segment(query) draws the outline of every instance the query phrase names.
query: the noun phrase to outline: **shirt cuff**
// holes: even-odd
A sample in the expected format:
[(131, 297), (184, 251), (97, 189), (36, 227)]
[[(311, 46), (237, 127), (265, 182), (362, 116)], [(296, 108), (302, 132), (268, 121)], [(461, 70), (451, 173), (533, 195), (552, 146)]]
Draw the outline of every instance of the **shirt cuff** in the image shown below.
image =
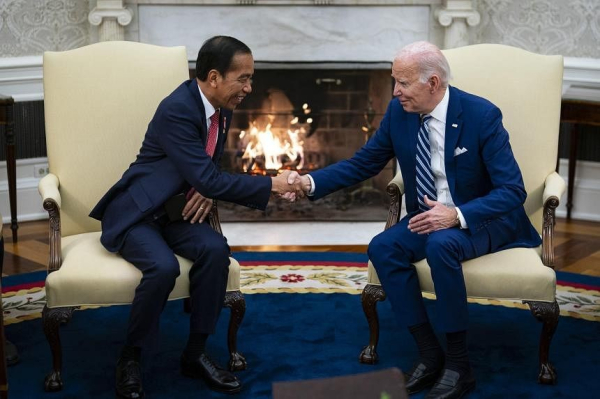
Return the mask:
[(467, 229), (468, 227), (466, 220), (458, 207), (456, 207), (457, 215), (459, 219), (460, 223), (460, 228), (463, 229)]
[(313, 196), (315, 191), (315, 184), (313, 179), (310, 174), (305, 175), (309, 178), (311, 185), (311, 187), (307, 195), (309, 196)]

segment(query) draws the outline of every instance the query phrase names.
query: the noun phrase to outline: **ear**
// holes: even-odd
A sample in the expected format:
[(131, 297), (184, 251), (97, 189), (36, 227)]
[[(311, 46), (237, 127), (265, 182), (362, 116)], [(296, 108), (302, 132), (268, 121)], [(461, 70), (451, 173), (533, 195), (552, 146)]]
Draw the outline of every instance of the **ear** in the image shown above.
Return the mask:
[(217, 85), (220, 78), (221, 78), (221, 74), (215, 69), (211, 69), (208, 73), (207, 78), (208, 83), (212, 86), (210, 87), (216, 88)]
[(429, 78), (428, 83), (430, 90), (431, 93), (433, 93), (437, 91), (440, 87), (441, 86), (441, 82), (440, 77), (434, 74)]

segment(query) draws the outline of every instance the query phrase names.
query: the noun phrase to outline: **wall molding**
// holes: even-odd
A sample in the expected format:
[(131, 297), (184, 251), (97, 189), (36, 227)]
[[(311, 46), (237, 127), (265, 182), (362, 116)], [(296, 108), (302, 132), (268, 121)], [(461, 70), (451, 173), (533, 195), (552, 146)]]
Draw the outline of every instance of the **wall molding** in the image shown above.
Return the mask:
[(16, 102), (43, 100), (43, 81), (42, 56), (27, 56), (21, 57), (0, 58), (0, 93), (12, 96)]
[[(42, 56), (28, 56), (22, 57), (0, 58), (0, 93), (12, 96), (17, 102), (43, 100), (43, 65)], [(600, 59), (565, 57), (564, 62), (563, 87), (563, 98), (596, 101), (600, 101)]]
[(586, 58), (564, 57), (564, 63), (563, 86), (563, 98), (568, 99), (572, 99), (594, 101), (600, 101), (600, 59), (590, 58)]

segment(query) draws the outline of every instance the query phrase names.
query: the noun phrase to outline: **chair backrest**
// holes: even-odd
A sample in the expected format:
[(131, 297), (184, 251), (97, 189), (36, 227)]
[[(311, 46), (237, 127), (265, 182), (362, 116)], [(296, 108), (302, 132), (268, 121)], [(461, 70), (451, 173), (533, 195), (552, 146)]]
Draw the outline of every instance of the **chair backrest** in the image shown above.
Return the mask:
[(63, 236), (100, 230), (100, 223), (87, 216), (101, 197), (120, 177), (137, 155), (148, 125), (160, 101), (190, 76), (185, 47), (167, 48), (133, 42), (114, 42), (99, 43), (64, 52), (45, 52), (43, 59), (45, 119), (47, 151), (50, 172), (59, 178), (62, 203), (61, 208), (61, 231)]
[(480, 44), (442, 51), (449, 62), (453, 77), (449, 83), (460, 89), (488, 99), (500, 108), (503, 114), (504, 125), (509, 133), (512, 148), (523, 175), (525, 185), (528, 195), (525, 205), (525, 209), (533, 225), (541, 234), (543, 205), (542, 196), (546, 177), (555, 170), (557, 157), (563, 70), (563, 56), (549, 56), (536, 54), (509, 46), (493, 44)]

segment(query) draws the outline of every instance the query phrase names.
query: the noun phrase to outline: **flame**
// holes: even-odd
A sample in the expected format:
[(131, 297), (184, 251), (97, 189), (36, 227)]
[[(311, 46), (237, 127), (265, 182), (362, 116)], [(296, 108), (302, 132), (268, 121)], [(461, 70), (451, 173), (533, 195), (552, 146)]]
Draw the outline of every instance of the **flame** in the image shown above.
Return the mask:
[[(291, 169), (302, 169), (305, 165), (303, 144), (306, 131), (305, 127), (313, 122), (313, 118), (307, 118), (303, 124), (297, 116), (287, 122), (287, 127), (274, 126), (273, 124), (285, 125), (284, 121), (272, 114), (268, 114), (259, 124), (267, 123), (264, 129), (260, 130), (258, 120), (252, 121), (249, 131), (241, 131), (239, 136), (241, 145), (244, 149), (242, 157), (242, 169), (246, 172), (265, 174), (270, 170)], [(311, 109), (305, 102), (302, 106), (302, 112), (306, 115), (311, 114)]]
[(254, 121), (248, 133), (243, 130), (240, 134), (240, 139), (246, 137), (248, 141), (246, 145), (242, 157), (244, 172), (260, 169), (260, 165), (257, 164), (257, 158), (261, 157), (265, 159), (263, 168), (267, 170), (277, 170), (283, 167), (286, 160), (286, 166), (290, 166), (297, 169), (301, 169), (304, 164), (303, 136), (306, 132), (303, 127), (296, 129), (274, 129), (270, 122), (263, 130), (259, 130)]

